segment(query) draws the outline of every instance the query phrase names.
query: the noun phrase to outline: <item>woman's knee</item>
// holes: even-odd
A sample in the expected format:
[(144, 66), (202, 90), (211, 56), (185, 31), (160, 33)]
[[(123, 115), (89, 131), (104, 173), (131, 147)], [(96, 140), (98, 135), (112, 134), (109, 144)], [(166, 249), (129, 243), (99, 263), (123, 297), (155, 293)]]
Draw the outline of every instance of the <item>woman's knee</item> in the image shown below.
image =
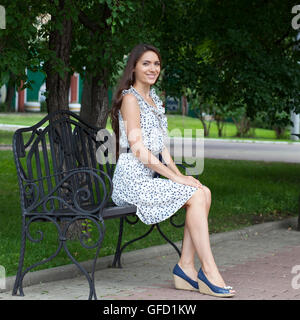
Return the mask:
[(211, 199), (211, 191), (208, 187), (203, 185), (202, 188), (205, 194), (206, 198), (206, 199), (210, 201)]
[(206, 197), (205, 192), (203, 188), (200, 188), (196, 190), (190, 199), (186, 202), (185, 206), (190, 206), (194, 204), (199, 204), (197, 205), (205, 204), (206, 202)]

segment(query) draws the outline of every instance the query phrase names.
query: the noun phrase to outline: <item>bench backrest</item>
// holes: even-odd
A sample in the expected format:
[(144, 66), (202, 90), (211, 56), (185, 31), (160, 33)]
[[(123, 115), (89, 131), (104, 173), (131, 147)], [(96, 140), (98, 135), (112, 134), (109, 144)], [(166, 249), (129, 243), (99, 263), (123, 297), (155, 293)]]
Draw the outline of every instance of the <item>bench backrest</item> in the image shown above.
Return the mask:
[(112, 179), (115, 163), (110, 160), (113, 156), (105, 146), (105, 142), (110, 138), (103, 136), (103, 129), (99, 139), (99, 129), (91, 126), (86, 123), (77, 115), (69, 111), (60, 111), (49, 114), (33, 127), (18, 129), (15, 133), (13, 139), (13, 152), (16, 165), (21, 197), (21, 206), (23, 213), (28, 214), (46, 213), (55, 215), (64, 212), (72, 212), (77, 214), (98, 213), (108, 203), (112, 190)]

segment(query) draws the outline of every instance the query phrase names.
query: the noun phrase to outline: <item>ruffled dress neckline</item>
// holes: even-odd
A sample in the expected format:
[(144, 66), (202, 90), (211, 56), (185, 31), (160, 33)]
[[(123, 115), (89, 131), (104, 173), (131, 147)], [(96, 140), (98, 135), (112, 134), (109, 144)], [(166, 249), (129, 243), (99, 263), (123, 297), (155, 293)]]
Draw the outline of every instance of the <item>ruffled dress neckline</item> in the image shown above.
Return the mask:
[(163, 114), (165, 113), (165, 109), (162, 105), (162, 103), (159, 103), (159, 99), (156, 95), (155, 89), (153, 88), (150, 89), (150, 96), (152, 99), (155, 105), (155, 106), (152, 105), (148, 103), (140, 93), (131, 85), (130, 88), (133, 91), (145, 102), (145, 104), (152, 108), (152, 110), (158, 114)]

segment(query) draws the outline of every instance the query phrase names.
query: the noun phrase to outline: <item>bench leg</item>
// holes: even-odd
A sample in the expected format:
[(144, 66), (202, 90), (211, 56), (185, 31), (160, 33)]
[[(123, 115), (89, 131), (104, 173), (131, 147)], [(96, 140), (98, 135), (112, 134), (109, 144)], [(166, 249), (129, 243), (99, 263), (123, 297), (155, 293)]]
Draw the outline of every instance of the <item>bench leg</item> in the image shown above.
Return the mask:
[(35, 242), (37, 243), (43, 240), (44, 235), (42, 231), (36, 231), (40, 235), (39, 238), (34, 238), (30, 235), (29, 228), (30, 224), (42, 218), (50, 221), (54, 223), (60, 235), (60, 228), (58, 224), (55, 220), (50, 217), (44, 216), (43, 217), (39, 216), (35, 216), (26, 221), (25, 217), (23, 217), (22, 228), (21, 250), (18, 269), (12, 295), (17, 295), (19, 289), (20, 296), (24, 296), (23, 287), (23, 280), (25, 275), (32, 269), (38, 266), (46, 263), (50, 261), (57, 256), (60, 251), (63, 245), (60, 243), (56, 252), (49, 257), (32, 265), (28, 267), (23, 271), (23, 266), (25, 253), (26, 241), (27, 237), (31, 242)]
[(120, 258), (121, 260), (121, 248), (122, 240), (124, 225), (124, 218), (121, 217), (120, 220), (119, 233), (116, 250), (115, 252), (114, 259), (112, 263), (112, 267), (115, 268), (117, 264), (118, 266), (118, 268), (122, 268)]
[(174, 242), (173, 242), (168, 238), (167, 237), (163, 232), (160, 227), (159, 224), (156, 224), (157, 229), (163, 238), (170, 244), (171, 244), (178, 254), (180, 258), (181, 257), (181, 253), (180, 249), (176, 246)]
[[(146, 233), (139, 237), (127, 242), (121, 247), (123, 231), (124, 227), (124, 218), (120, 218), (120, 223), (119, 236), (116, 250), (114, 258), (112, 265), (112, 267), (116, 267), (116, 264), (118, 268), (122, 268), (121, 261), (121, 256), (124, 249), (129, 245), (143, 238), (144, 238), (154, 230), (155, 226), (156, 225), (152, 225), (148, 231)], [(137, 221), (133, 223), (131, 222), (129, 223), (134, 224), (136, 223), (140, 220), (137, 220)]]
[[(178, 254), (180, 258), (181, 252), (179, 248), (164, 234), (159, 225), (159, 223), (151, 225), (150, 229), (144, 234), (141, 236), (130, 241), (126, 243), (122, 246), (122, 239), (124, 228), (124, 219), (126, 218), (120, 218), (119, 236), (113, 262), (111, 266), (115, 269), (115, 267), (122, 268), (121, 260), (121, 256), (124, 249), (129, 245), (143, 238), (144, 238), (151, 233), (154, 229), (156, 227), (158, 231), (165, 240), (170, 244), (171, 244)], [(127, 220), (126, 221), (131, 224), (135, 224), (139, 221), (138, 218), (135, 222), (131, 222)], [(178, 225), (174, 224), (171, 220), (172, 225), (175, 227), (181, 227), (184, 225)]]
[[(104, 223), (102, 218), (82, 216), (74, 218), (66, 224), (60, 240), (63, 242), (63, 246), (68, 256), (76, 266), (85, 276), (88, 282), (90, 290), (88, 300), (93, 300), (91, 299), (97, 300), (97, 296), (96, 294), (94, 274), (95, 272), (97, 259), (99, 254), (102, 242), (104, 237), (105, 229)], [(91, 275), (89, 275), (88, 271), (76, 260), (69, 250), (66, 243), (67, 237), (66, 238), (67, 231), (70, 225), (76, 220), (80, 220), (83, 219), (88, 219), (94, 222), (98, 230), (99, 236), (97, 240), (94, 244), (88, 245), (83, 241), (81, 236), (79, 240), (82, 246), (87, 249), (92, 249), (97, 248), (95, 256), (93, 260)]]
[[(57, 229), (58, 235), (59, 245), (56, 252), (46, 259), (45, 259), (34, 264), (22, 271), (24, 259), (26, 242), (26, 238), (33, 242), (39, 242), (43, 240), (43, 233), (39, 230), (40, 238), (36, 239), (32, 238), (28, 230), (30, 224), (36, 220), (40, 219), (42, 217), (32, 217), (26, 224), (24, 218), (22, 229), (21, 251), (20, 254), (19, 265), (15, 282), (12, 294), (17, 296), (18, 289), (20, 296), (24, 296), (23, 287), (22, 285), (24, 277), (30, 270), (51, 260), (58, 255), (62, 248), (64, 248), (68, 256), (72, 261), (78, 268), (86, 277), (88, 281), (90, 290), (88, 299), (93, 299), (97, 300), (97, 297), (94, 282), (94, 276), (96, 265), (97, 258), (100, 250), (104, 235), (105, 227), (102, 218), (93, 217), (81, 216), (76, 217), (71, 220), (65, 225), (64, 230), (62, 230), (57, 222), (53, 219), (44, 215), (42, 219), (46, 219), (54, 223)], [(88, 245), (83, 242), (82, 237), (79, 240), (82, 246), (88, 249), (92, 249), (97, 248), (91, 271), (91, 275), (80, 265), (70, 252), (68, 248), (66, 243), (67, 239), (66, 234), (69, 227), (74, 221), (81, 219), (89, 219), (93, 221), (97, 227), (99, 234), (99, 236), (95, 244)]]
[(22, 217), (22, 226), (21, 243), (20, 252), (19, 263), (15, 281), (12, 293), (13, 296), (18, 295), (18, 290), (20, 296), (24, 296), (24, 294), (22, 286), (22, 281), (23, 277), (21, 277), (22, 273), (23, 266), (24, 262), (25, 251), (26, 241), (25, 222), (25, 217)]

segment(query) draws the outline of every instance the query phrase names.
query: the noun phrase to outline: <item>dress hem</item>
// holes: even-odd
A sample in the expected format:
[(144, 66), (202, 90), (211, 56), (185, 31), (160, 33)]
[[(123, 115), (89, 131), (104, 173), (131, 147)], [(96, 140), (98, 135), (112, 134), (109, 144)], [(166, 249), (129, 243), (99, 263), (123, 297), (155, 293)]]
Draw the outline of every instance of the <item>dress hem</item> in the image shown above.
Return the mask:
[[(177, 213), (179, 209), (181, 209), (184, 204), (189, 200), (198, 189), (194, 187), (197, 190), (194, 190), (192, 194), (188, 197), (187, 198), (182, 204), (175, 207), (175, 211), (171, 213), (167, 216), (160, 220), (155, 222), (148, 223), (141, 218), (138, 212), (138, 209), (140, 209), (140, 207), (136, 205), (137, 209), (137, 210), (136, 214), (143, 223), (147, 225), (151, 225), (159, 223), (164, 221), (168, 219), (173, 215)], [(133, 205), (135, 205), (134, 203)]]

